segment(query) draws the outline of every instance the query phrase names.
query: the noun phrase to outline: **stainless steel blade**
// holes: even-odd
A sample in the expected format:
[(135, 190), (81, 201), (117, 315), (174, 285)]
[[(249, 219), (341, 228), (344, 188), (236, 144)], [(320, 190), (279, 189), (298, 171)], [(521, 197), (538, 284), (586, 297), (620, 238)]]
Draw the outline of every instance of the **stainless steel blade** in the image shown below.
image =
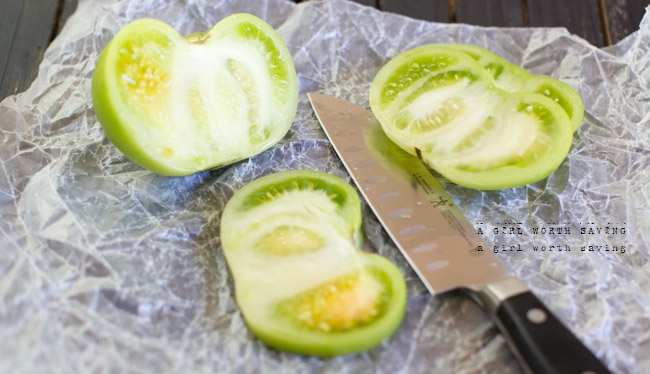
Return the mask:
[(432, 294), (459, 288), (466, 288), (478, 291), (486, 285), (509, 279), (505, 268), (423, 163), (419, 159), (396, 146), (385, 134), (373, 114), (366, 109), (343, 100), (322, 94), (309, 93), (309, 99), (325, 132), (360, 191), (389, 235)]

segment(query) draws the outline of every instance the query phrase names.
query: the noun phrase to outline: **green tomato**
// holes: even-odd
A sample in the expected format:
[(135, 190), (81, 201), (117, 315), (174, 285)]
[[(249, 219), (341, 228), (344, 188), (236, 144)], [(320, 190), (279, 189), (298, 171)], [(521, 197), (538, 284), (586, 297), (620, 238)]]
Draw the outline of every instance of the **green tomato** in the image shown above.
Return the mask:
[(234, 14), (224, 19), (207, 32), (194, 34), (184, 38), (164, 22), (152, 19), (141, 19), (130, 23), (117, 33), (104, 49), (99, 58), (92, 79), (92, 95), (95, 112), (109, 139), (133, 162), (162, 175), (182, 176), (226, 165), (257, 154), (277, 143), (288, 131), (295, 116), (298, 98), (297, 79), (291, 55), (280, 37), (272, 27), (257, 17), (247, 14)]
[(577, 92), (570, 86), (565, 83), (551, 77), (543, 75), (536, 75), (532, 74), (520, 67), (510, 63), (496, 54), (488, 50), (478, 46), (469, 44), (442, 44), (442, 46), (450, 47), (468, 54), (487, 70), (492, 74), (497, 86), (502, 89), (511, 92), (532, 92), (544, 95), (550, 98), (559, 104), (565, 111), (571, 120), (572, 126), (574, 131), (578, 129), (584, 116), (584, 106), (581, 98)]
[(328, 356), (350, 354), (371, 348), (392, 334), (401, 323), (406, 307), (406, 287), (404, 278), (397, 267), (381, 256), (361, 251), (361, 207), (359, 198), (353, 187), (338, 177), (316, 171), (296, 170), (272, 174), (253, 181), (236, 192), (224, 209), (221, 221), (221, 244), (235, 285), (236, 299), (247, 325), (254, 335), (273, 348), (306, 355)]
[(573, 125), (566, 111), (554, 100), (542, 94), (523, 91), (511, 92), (500, 88), (493, 78), (494, 72), (488, 70), (467, 54), (451, 47), (440, 45), (427, 45), (404, 52), (392, 59), (378, 73), (370, 86), (370, 105), (387, 136), (404, 150), (421, 158), (432, 168), (453, 182), (469, 188), (491, 190), (521, 186), (541, 180), (557, 169), (565, 158), (572, 143)]

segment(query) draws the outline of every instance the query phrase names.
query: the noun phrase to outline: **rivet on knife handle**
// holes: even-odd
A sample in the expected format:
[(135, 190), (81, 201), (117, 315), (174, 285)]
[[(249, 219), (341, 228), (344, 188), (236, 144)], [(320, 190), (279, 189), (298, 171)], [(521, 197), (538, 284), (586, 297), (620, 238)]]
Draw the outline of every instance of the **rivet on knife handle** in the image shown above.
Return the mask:
[(432, 294), (458, 289), (466, 290), (489, 312), (505, 336), (523, 367), (536, 373), (574, 373), (581, 374), (608, 373), (607, 368), (517, 279), (508, 275), (507, 271), (492, 251), (480, 249), (488, 247), (444, 190), (418, 158), (402, 150), (388, 139), (370, 111), (346, 101), (325, 95), (310, 93), (309, 98), (320, 122), (331, 143), (362, 194), (388, 234)]

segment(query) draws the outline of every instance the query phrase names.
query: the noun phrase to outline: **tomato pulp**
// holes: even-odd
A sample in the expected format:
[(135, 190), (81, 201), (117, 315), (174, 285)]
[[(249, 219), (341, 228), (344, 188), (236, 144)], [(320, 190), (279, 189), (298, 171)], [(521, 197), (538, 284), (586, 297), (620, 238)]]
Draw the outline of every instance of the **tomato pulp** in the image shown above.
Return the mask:
[[(456, 45), (432, 44), (409, 50), (391, 59), (376, 75), (370, 87), (370, 106), (387, 136), (404, 150), (419, 157), (432, 168), (454, 183), (470, 188), (490, 190), (521, 186), (541, 180), (557, 169), (566, 157), (571, 146), (576, 123), (582, 120), (582, 103), (573, 102), (578, 94), (566, 93), (567, 86), (561, 83), (551, 85), (552, 77), (540, 78), (516, 69), (493, 56), (477, 54), (477, 49), (460, 48)], [(519, 87), (511, 82), (523, 80)]]
[(235, 193), (224, 209), (221, 222), (222, 247), (235, 284), (237, 302), (249, 328), (257, 337), (272, 347), (300, 354), (326, 356), (355, 353), (375, 346), (394, 332), (403, 318), (406, 302), (406, 286), (401, 272), (384, 257), (361, 251), (361, 205), (356, 191), (346, 182), (337, 177), (316, 171), (296, 170), (268, 175), (251, 182)]
[(287, 133), (294, 119), (298, 100), (297, 79), (291, 55), (280, 37), (272, 27), (257, 17), (247, 14), (234, 14), (222, 20), (208, 31), (183, 38), (169, 25), (155, 19), (141, 19), (130, 23), (117, 33), (100, 54), (92, 79), (92, 94), (95, 112), (109, 139), (132, 161), (159, 174), (181, 176), (229, 164), (259, 153), (275, 144)]

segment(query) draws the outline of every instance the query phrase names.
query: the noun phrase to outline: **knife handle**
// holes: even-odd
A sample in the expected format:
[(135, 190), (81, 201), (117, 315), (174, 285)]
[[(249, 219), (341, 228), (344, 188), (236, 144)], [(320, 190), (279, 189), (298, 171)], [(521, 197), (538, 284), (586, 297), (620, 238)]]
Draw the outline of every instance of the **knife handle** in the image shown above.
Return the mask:
[(542, 373), (601, 374), (610, 373), (591, 351), (582, 344), (543, 304), (531, 291), (525, 291), (502, 301), (496, 308), (495, 315), (496, 319), (510, 343), (514, 344), (517, 353), (533, 373)]

